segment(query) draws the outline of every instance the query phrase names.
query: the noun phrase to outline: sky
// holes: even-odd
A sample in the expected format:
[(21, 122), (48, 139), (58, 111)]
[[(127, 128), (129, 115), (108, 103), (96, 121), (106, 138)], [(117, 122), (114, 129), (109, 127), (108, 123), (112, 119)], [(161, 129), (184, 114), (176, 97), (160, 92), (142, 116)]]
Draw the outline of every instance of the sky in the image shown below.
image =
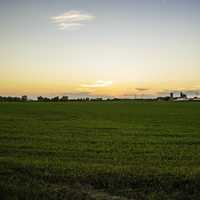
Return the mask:
[(109, 96), (114, 97), (155, 96), (167, 94), (171, 91), (184, 91), (197, 96), (200, 89), (200, 0), (55, 0), (0, 0), (0, 95), (20, 96), (25, 94), (31, 96), (41, 95), (46, 96), (62, 95), (77, 96)]

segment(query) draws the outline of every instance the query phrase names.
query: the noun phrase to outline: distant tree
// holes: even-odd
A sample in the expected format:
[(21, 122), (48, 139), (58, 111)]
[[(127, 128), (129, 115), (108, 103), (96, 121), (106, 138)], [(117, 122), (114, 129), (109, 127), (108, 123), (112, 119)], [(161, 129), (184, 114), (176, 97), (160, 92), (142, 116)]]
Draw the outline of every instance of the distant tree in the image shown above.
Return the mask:
[(25, 95), (21, 97), (22, 102), (23, 101), (27, 101), (28, 99), (29, 98)]
[(117, 98), (113, 98), (112, 101), (119, 101), (121, 99)]
[(42, 102), (50, 102), (52, 100), (50, 98), (39, 96), (38, 98), (37, 96), (37, 101)]
[(59, 97), (57, 96), (58, 97), (54, 97), (50, 100), (52, 101), (55, 102), (57, 102), (59, 101)]
[(62, 101), (68, 101), (69, 100), (68, 96), (64, 96), (59, 100)]
[(44, 97), (43, 100), (45, 102), (50, 102), (50, 98)]
[(97, 98), (94, 100), (98, 101), (102, 101), (104, 99), (100, 98)]
[(39, 96), (38, 98), (37, 96), (37, 101), (43, 101), (45, 99), (41, 96)]
[(15, 102), (21, 101), (21, 98), (17, 97), (13, 97), (7, 96), (9, 97), (2, 97), (1, 100), (3, 101), (14, 102), (17, 101)]

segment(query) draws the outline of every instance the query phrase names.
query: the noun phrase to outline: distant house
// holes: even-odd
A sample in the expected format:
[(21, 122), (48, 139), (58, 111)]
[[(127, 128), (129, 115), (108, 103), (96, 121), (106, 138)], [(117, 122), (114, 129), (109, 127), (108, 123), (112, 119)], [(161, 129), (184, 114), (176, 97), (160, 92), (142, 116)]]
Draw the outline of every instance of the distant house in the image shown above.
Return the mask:
[(200, 97), (195, 97), (191, 100), (196, 101), (200, 101)]
[(182, 92), (180, 92), (180, 96), (178, 97), (174, 97), (174, 93), (170, 93), (170, 95), (168, 96), (162, 97), (158, 97), (157, 100), (168, 101), (186, 101), (190, 100), (187, 96), (187, 95)]
[(182, 92), (180, 92), (180, 97), (175, 98), (174, 100), (177, 101), (189, 101), (190, 100), (187, 96), (187, 95)]

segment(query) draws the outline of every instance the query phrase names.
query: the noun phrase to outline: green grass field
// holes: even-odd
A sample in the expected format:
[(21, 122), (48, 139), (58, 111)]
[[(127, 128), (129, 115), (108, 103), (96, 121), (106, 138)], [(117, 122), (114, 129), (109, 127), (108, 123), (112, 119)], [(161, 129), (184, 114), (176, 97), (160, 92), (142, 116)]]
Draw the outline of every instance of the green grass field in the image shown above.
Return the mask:
[(182, 102), (178, 103), (170, 102), (143, 102), (125, 101), (111, 102), (78, 102), (56, 103), (0, 103), (0, 199), (75, 199), (80, 200), (89, 199), (125, 199), (182, 199), (200, 199), (200, 102)]

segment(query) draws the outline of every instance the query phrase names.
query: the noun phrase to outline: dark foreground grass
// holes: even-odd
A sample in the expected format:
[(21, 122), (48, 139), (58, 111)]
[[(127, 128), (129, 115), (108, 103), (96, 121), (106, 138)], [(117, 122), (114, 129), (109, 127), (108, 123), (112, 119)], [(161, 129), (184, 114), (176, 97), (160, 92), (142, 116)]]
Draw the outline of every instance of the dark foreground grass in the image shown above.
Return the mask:
[(200, 103), (190, 102), (181, 103), (165, 102), (141, 102), (122, 101), (118, 102), (79, 102), (57, 103), (0, 103), (0, 199), (81, 199), (99, 199), (179, 199), (200, 199)]

